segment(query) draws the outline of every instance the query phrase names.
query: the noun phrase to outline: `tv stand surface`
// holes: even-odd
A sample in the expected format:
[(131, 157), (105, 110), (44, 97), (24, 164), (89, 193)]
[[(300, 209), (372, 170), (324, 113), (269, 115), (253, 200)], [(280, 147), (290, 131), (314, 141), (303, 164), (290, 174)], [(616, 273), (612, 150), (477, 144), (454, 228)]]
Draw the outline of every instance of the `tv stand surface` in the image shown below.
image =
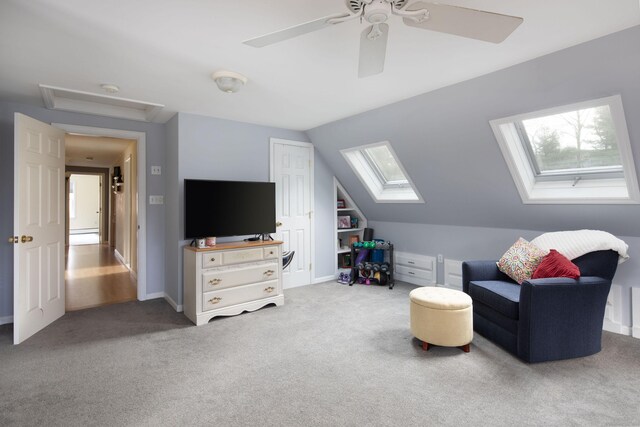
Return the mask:
[(254, 311), (269, 304), (284, 305), (284, 298), (282, 284), (282, 241), (242, 241), (222, 243), (206, 248), (184, 247), (184, 314), (198, 326), (206, 323), (214, 317), (236, 315), (246, 311)]

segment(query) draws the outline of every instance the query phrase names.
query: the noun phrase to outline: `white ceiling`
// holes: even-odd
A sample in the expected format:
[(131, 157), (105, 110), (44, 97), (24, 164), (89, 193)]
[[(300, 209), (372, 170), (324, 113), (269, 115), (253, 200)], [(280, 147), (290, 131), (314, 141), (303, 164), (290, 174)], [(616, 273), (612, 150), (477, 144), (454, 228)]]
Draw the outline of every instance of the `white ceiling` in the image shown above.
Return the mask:
[[(42, 104), (38, 83), (100, 93), (100, 83), (114, 83), (120, 86), (122, 97), (164, 104), (166, 108), (154, 121), (163, 122), (179, 111), (267, 125), (303, 130), (484, 74), (623, 29), (640, 24), (639, 0), (519, 0), (448, 0), (444, 3), (524, 17), (524, 23), (504, 42), (498, 45), (407, 27), (395, 16), (391, 20), (385, 73), (364, 79), (357, 79), (359, 33), (365, 27), (355, 20), (260, 49), (241, 44), (244, 40), (293, 25), (346, 10), (343, 0), (226, 0), (140, 0), (125, 2), (118, 0), (1, 0), (0, 8), (0, 99)], [(209, 76), (217, 69), (229, 69), (246, 75), (250, 81), (238, 94), (227, 94), (219, 91)]]
[[(65, 135), (65, 164), (73, 166), (94, 167), (111, 167), (120, 164), (125, 151), (129, 145), (136, 142), (132, 140), (106, 137), (100, 137), (71, 134)], [(91, 156), (92, 160), (86, 159)]]

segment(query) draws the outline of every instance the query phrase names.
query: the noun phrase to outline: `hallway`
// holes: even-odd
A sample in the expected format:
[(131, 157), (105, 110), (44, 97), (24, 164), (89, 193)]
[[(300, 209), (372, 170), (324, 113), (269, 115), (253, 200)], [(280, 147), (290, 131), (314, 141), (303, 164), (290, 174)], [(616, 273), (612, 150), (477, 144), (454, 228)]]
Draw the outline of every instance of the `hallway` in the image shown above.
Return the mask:
[(66, 266), (65, 276), (66, 280), (66, 311), (72, 311), (133, 300), (137, 299), (137, 284), (135, 278), (130, 274), (128, 269), (114, 256), (113, 249), (107, 245), (79, 245), (67, 247)]

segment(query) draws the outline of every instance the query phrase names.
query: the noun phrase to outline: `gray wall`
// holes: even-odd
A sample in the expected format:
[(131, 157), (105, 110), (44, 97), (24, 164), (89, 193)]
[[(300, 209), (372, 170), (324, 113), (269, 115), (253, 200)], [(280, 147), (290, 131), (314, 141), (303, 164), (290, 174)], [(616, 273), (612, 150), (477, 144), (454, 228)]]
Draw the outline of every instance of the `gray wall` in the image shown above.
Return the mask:
[[(588, 228), (602, 229), (621, 236), (640, 236), (640, 205), (523, 205), (489, 124), (489, 120), (555, 106), (617, 94), (622, 96), (636, 166), (640, 164), (640, 25), (636, 27), (471, 80), (425, 94), (307, 131), (308, 136), (369, 220), (518, 229), (545, 230)], [(341, 149), (383, 140), (390, 141), (404, 166), (426, 200), (426, 204), (375, 204), (338, 151)]]
[(178, 294), (180, 280), (178, 280), (177, 271), (177, 260), (182, 258), (182, 254), (176, 244), (180, 239), (178, 232), (178, 226), (180, 218), (180, 210), (178, 198), (179, 136), (179, 114), (175, 114), (165, 125), (166, 137), (166, 150), (165, 183), (166, 187), (165, 200), (165, 217), (166, 215), (164, 265), (165, 275), (165, 293), (177, 304), (181, 300), (182, 296)]
[[(184, 232), (183, 205), (183, 179), (209, 179), (269, 181), (269, 138), (278, 138), (308, 142), (306, 135), (302, 132), (256, 125), (190, 114), (178, 113), (176, 123), (168, 123), (169, 132), (167, 150), (168, 170), (177, 170), (177, 182), (168, 183), (167, 190), (174, 191), (177, 184), (177, 203), (167, 206), (167, 240), (166, 291), (178, 304), (182, 304), (182, 247), (190, 242), (183, 240)], [(326, 197), (327, 187), (331, 188), (332, 182), (325, 164), (321, 161), (316, 167), (314, 192)], [(322, 252), (316, 255), (324, 260), (315, 264), (322, 265), (326, 274), (333, 274), (325, 267), (332, 261), (332, 254)], [(177, 155), (174, 151), (175, 135), (176, 127), (178, 136), (177, 141)], [(321, 218), (325, 219), (330, 215), (325, 212), (320, 214)], [(326, 210), (332, 209), (333, 204), (328, 204)], [(172, 172), (170, 177), (173, 181), (176, 176)], [(325, 208), (316, 204), (316, 210)], [(238, 240), (238, 237), (221, 240)], [(169, 241), (172, 235), (178, 239)], [(170, 200), (175, 196), (167, 194)]]
[[(146, 132), (146, 181), (147, 195), (155, 194), (160, 195), (164, 194), (164, 178), (150, 175), (150, 165), (165, 166), (165, 144), (164, 125), (160, 124), (146, 123), (89, 115), (48, 110), (40, 107), (12, 103), (0, 102), (0, 200), (4, 201), (0, 208), (0, 231), (5, 238), (13, 234), (13, 203), (8, 201), (13, 201), (13, 129), (14, 113), (19, 112), (47, 123), (59, 123)], [(165, 219), (163, 206), (147, 206), (146, 216), (147, 236), (147, 294), (164, 291), (164, 270), (160, 264), (164, 258), (164, 245)], [(10, 316), (13, 312), (13, 247), (8, 244), (0, 244), (0, 317)]]
[[(520, 237), (530, 240), (540, 235), (540, 231), (497, 228), (452, 226), (444, 225), (413, 224), (390, 222), (371, 221), (369, 225), (374, 228), (376, 237), (391, 240), (396, 250), (432, 256), (442, 255), (446, 258), (463, 261), (468, 260), (497, 260)], [(619, 265), (613, 283), (623, 286), (622, 323), (627, 326), (631, 326), (630, 302), (631, 298), (630, 287), (640, 287), (640, 237), (618, 236), (629, 245), (630, 259)], [(438, 264), (438, 282), (442, 283), (444, 277), (443, 264)]]
[(314, 209), (315, 243), (315, 258), (313, 270), (313, 277), (317, 279), (326, 278), (329, 276), (335, 277), (335, 259), (336, 237), (334, 226), (335, 214), (334, 185), (333, 180), (334, 174), (319, 151), (315, 148), (314, 157), (314, 179), (315, 183), (314, 188), (314, 200), (315, 205)]

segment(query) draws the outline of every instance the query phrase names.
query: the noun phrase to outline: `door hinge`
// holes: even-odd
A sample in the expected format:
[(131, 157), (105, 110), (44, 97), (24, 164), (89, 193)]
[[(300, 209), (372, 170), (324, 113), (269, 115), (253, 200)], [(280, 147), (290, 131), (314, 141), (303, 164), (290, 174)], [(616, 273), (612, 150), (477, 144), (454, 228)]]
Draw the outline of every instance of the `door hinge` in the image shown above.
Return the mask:
[(309, 266), (309, 271), (311, 271), (312, 267), (312, 263), (310, 263)]

